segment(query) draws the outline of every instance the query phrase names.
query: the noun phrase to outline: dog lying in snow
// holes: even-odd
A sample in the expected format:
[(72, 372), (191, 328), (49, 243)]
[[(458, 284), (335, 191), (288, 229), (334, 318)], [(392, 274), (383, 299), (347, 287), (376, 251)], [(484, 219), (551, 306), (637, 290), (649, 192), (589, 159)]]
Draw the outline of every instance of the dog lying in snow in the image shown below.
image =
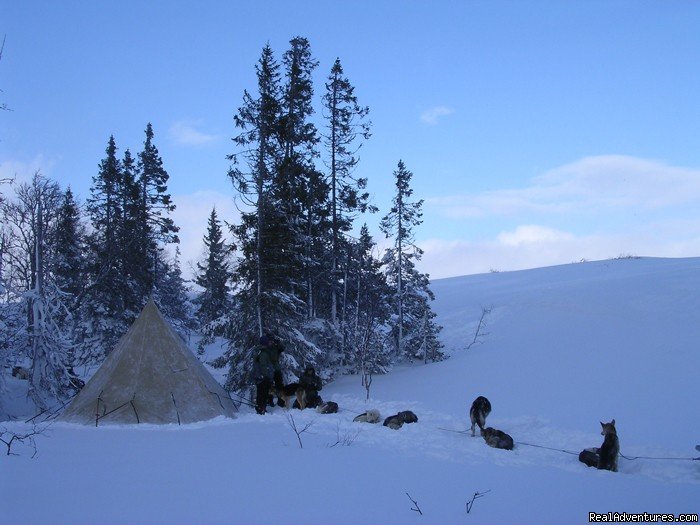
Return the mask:
[(481, 435), (484, 439), (487, 445), (496, 448), (508, 450), (513, 450), (514, 444), (512, 437), (504, 432), (490, 427), (486, 428), (481, 430)]
[(357, 416), (353, 420), (354, 422), (377, 423), (381, 420), (381, 416), (379, 411), (375, 409), (371, 409)]
[(413, 423), (418, 422), (417, 416), (411, 411), (402, 411), (397, 414), (389, 417), (385, 419), (383, 425), (395, 430), (400, 429), (404, 423)]
[(322, 414), (329, 414), (338, 412), (338, 404), (332, 401), (327, 401), (329, 402), (324, 402), (319, 405), (316, 409), (316, 411)]

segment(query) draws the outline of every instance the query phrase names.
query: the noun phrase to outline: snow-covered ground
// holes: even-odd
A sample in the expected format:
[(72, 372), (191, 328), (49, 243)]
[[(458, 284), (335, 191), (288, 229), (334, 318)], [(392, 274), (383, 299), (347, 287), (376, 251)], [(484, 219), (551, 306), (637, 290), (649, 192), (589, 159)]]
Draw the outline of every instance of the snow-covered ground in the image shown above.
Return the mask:
[[(700, 513), (700, 461), (620, 458), (618, 474), (587, 468), (572, 454), (521, 444), (527, 443), (574, 452), (602, 443), (599, 421), (616, 420), (623, 455), (696, 458), (700, 434), (698, 370), (700, 365), (700, 259), (627, 259), (439, 280), (433, 283), (443, 340), (453, 357), (437, 364), (400, 367), (387, 376), (374, 377), (368, 403), (358, 376), (343, 377), (323, 389), (322, 397), (338, 402), (341, 412), (330, 415), (279, 409), (259, 417), (243, 406), (238, 418), (184, 426), (84, 427), (55, 423), (36, 439), (37, 455), (21, 444), (12, 447), (20, 455), (0, 458), (0, 524), (179, 524), (512, 523), (588, 523), (589, 512)], [(518, 444), (513, 451), (491, 449), (479, 438), (442, 429), (467, 429), (470, 402), (478, 395), (488, 396), (494, 408), (486, 423), (510, 433)], [(374, 407), (385, 417), (402, 410), (414, 410), (420, 421), (395, 431), (379, 425), (352, 423), (353, 416)], [(484, 306), (490, 308), (483, 337), (467, 351)], [(30, 428), (23, 423), (2, 423), (0, 427), (19, 432)], [(287, 416), (300, 428), (311, 425), (298, 442)], [(465, 506), (475, 492), (485, 493), (467, 514)]]

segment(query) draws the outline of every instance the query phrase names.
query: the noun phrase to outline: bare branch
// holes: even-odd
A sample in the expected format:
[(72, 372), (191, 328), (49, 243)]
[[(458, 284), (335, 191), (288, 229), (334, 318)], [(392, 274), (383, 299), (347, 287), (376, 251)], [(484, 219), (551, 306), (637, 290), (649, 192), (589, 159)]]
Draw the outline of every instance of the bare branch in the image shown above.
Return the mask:
[(297, 427), (296, 423), (292, 414), (287, 411), (286, 416), (287, 421), (294, 432), (297, 438), (300, 448), (303, 448), (303, 444), (301, 439), (301, 435), (305, 432), (314, 424), (313, 420), (309, 422), (302, 428)]
[(467, 514), (469, 514), (471, 510), (476, 499), (483, 497), (483, 496), (491, 491), (490, 489), (482, 493), (476, 492), (475, 492), (471, 499), (471, 500), (466, 503), (466, 510)]
[(340, 434), (340, 426), (339, 422), (336, 426), (336, 442), (328, 446), (332, 448), (338, 445), (346, 446), (350, 446), (357, 438), (361, 432), (361, 429), (354, 432), (355, 433), (346, 431), (342, 437)]
[(421, 515), (423, 514), (416, 500), (415, 500), (410, 496), (408, 492), (406, 492), (406, 494), (413, 504), (415, 506), (411, 508), (411, 510), (417, 512)]
[[(2, 57), (6, 40), (6, 35), (4, 35), (3, 38), (2, 43), (0, 46), (0, 60), (2, 60)], [(4, 103), (0, 103), (0, 110), (11, 111), (9, 107)], [(1, 90), (0, 90), (1, 93), (3, 91)]]
[(370, 390), (373, 379), (372, 373), (367, 371), (363, 366), (362, 375), (362, 384), (366, 391), (366, 401), (368, 401), (370, 396)]
[(22, 434), (11, 431), (4, 428), (0, 428), (0, 442), (6, 445), (7, 449), (6, 456), (14, 455), (18, 455), (12, 451), (12, 446), (16, 443), (25, 444), (25, 440), (33, 450), (32, 458), (36, 457), (38, 452), (34, 436), (41, 435), (47, 430), (48, 426), (42, 427), (33, 426), (31, 431)]
[(468, 350), (476, 344), (483, 342), (482, 338), (489, 334), (482, 331), (486, 328), (486, 321), (487, 317), (491, 314), (493, 307), (482, 307), (481, 317), (480, 318), (477, 327), (475, 331), (473, 340), (467, 345), (466, 350)]

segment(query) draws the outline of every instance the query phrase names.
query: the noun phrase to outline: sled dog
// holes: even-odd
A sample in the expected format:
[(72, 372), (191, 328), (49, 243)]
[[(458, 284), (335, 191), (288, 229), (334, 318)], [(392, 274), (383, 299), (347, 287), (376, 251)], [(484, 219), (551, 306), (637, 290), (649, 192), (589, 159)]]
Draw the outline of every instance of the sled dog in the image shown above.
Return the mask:
[(402, 411), (398, 413), (385, 419), (383, 425), (395, 430), (400, 429), (404, 423), (414, 423), (418, 421), (417, 415), (411, 411)]
[(377, 423), (381, 420), (381, 416), (379, 411), (375, 409), (371, 409), (357, 416), (353, 420), (354, 422)]
[(617, 436), (615, 425), (614, 419), (609, 423), (600, 422), (602, 429), (601, 433), (604, 437), (604, 441), (600, 448), (595, 447), (584, 449), (579, 455), (579, 460), (588, 466), (617, 472), (617, 463), (619, 451), (619, 440)]
[(326, 414), (337, 413), (339, 408), (337, 403), (332, 401), (322, 403), (316, 407), (316, 411), (322, 414)]
[(306, 407), (306, 392), (297, 382), (282, 386), (282, 388), (272, 387), (274, 392), (278, 399), (278, 405), (287, 408), (291, 408), (292, 406), (291, 402), (294, 397), (299, 405), (302, 409)]
[(514, 444), (512, 437), (504, 432), (490, 427), (486, 428), (481, 430), (481, 435), (484, 439), (487, 445), (496, 448), (508, 450), (513, 450)]
[(475, 435), (475, 425), (478, 425), (480, 430), (483, 431), (486, 419), (486, 417), (491, 413), (491, 405), (488, 399), (483, 396), (479, 396), (473, 402), (470, 409), (471, 433), (473, 438)]
[(609, 470), (613, 472), (617, 472), (619, 448), (619, 440), (616, 431), (614, 418), (611, 422), (607, 423), (600, 422), (602, 429), (601, 433), (604, 437), (603, 443), (598, 451), (599, 459), (597, 467), (599, 469)]

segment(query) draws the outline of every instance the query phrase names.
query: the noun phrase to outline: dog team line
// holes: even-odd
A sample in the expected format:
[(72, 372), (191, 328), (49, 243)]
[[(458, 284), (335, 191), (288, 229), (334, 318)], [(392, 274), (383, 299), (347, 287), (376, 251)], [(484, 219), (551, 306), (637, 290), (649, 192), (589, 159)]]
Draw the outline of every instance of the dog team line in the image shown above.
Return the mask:
[(698, 523), (698, 514), (680, 514), (677, 516), (673, 514), (653, 513), (626, 513), (610, 512), (601, 514), (593, 512), (589, 512), (589, 522), (675, 522)]

